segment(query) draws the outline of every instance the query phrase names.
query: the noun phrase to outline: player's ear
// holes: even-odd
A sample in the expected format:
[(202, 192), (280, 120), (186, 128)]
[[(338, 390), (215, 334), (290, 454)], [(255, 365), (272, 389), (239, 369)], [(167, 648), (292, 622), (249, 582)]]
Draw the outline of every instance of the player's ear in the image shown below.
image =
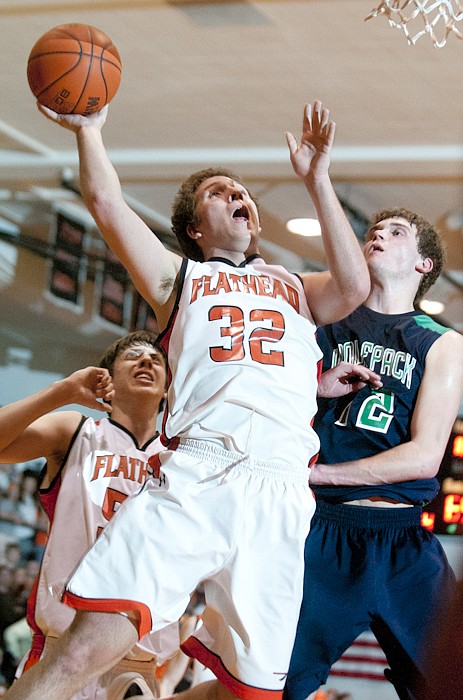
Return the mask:
[(432, 271), (434, 265), (433, 262), (431, 258), (428, 257), (423, 259), (416, 265), (415, 269), (419, 272), (423, 274), (427, 274)]
[(187, 232), (188, 236), (195, 240), (196, 240), (202, 236), (201, 232), (197, 231), (195, 227), (188, 223), (187, 228)]

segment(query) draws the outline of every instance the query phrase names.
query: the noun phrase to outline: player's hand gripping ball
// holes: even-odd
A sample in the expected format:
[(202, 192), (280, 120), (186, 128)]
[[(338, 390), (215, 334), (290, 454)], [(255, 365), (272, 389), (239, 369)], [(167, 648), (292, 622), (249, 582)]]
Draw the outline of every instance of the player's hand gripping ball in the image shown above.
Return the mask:
[(50, 30), (40, 37), (33, 47), (28, 58), (27, 75), (29, 85), (38, 102), (60, 114), (81, 114), (86, 115), (99, 111), (112, 100), (118, 90), (121, 78), (121, 60), (117, 49), (108, 35), (93, 26), (75, 23), (60, 25)]

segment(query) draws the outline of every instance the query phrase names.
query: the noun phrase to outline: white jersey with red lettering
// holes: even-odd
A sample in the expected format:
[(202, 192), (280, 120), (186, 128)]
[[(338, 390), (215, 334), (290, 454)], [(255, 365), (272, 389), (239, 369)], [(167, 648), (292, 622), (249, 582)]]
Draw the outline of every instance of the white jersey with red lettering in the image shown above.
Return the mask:
[(276, 462), (306, 466), (318, 451), (319, 441), (310, 424), (317, 410), (316, 390), (321, 352), (315, 340), (315, 327), (300, 278), (278, 265), (268, 265), (259, 257), (251, 263), (236, 267), (221, 259), (213, 259), (203, 263), (190, 261), (184, 264), (177, 308), (169, 328), (160, 338), (168, 353), (169, 366), (173, 378), (168, 391), (168, 418), (164, 428), (167, 438), (218, 439), (226, 449), (267, 461), (270, 455)]
[(167, 351), (169, 371), (168, 415), (163, 429), (170, 448), (160, 454), (166, 488), (153, 490), (149, 480), (136, 496), (126, 502), (79, 565), (67, 585), (65, 600), (78, 609), (126, 612), (137, 626), (140, 637), (178, 619), (186, 608), (192, 590), (203, 581), (206, 599), (203, 624), (181, 647), (211, 669), (232, 693), (246, 700), (280, 700), (291, 655), (302, 596), (304, 546), (315, 504), (308, 484), (309, 464), (316, 456), (320, 442), (310, 426), (316, 410), (316, 392), (321, 354), (315, 339), (315, 327), (300, 278), (281, 268), (256, 260), (238, 267), (220, 258), (204, 262), (183, 261), (176, 303), (167, 327), (159, 339)]
[[(32, 649), (24, 665), (26, 669), (38, 661), (43, 652), (45, 640), (59, 637), (70, 626), (76, 611), (58, 601), (66, 582), (82, 557), (93, 544), (102, 530), (126, 498), (134, 493), (151, 477), (153, 488), (162, 488), (164, 479), (159, 467), (158, 454), (163, 448), (158, 435), (153, 436), (144, 446), (138, 446), (135, 437), (121, 425), (106, 417), (98, 421), (88, 418), (83, 418), (74, 436), (63, 464), (50, 486), (39, 490), (41, 502), (50, 522), (48, 538), (38, 577), (28, 602), (28, 622), (33, 632)], [(170, 630), (161, 641), (160, 635), (147, 637), (126, 657), (138, 661), (150, 661), (158, 654), (160, 659), (171, 655), (178, 646), (177, 630)], [(166, 642), (170, 649), (163, 649)]]

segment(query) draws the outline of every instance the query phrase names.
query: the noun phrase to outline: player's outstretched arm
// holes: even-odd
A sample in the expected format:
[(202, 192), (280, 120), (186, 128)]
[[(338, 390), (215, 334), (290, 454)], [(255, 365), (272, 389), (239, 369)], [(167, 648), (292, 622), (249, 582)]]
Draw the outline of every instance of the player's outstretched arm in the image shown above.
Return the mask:
[(346, 316), (368, 297), (370, 286), (368, 270), (358, 241), (344, 213), (330, 180), (329, 169), (336, 125), (330, 118), (329, 112), (318, 99), (313, 105), (305, 104), (301, 139), (299, 143), (292, 133), (287, 132), (286, 136), (292, 165), (295, 172), (305, 185), (310, 195), (316, 210), (321, 229), (329, 272), (321, 273), (310, 273), (303, 276), (307, 299), (317, 325), (325, 324)]
[[(427, 356), (425, 371), (413, 413), (411, 425), (411, 436), (409, 441), (391, 449), (365, 459), (333, 465), (317, 464), (311, 474), (311, 483), (315, 485), (374, 485), (434, 477), (438, 472), (453, 424), (458, 413), (459, 405), (463, 391), (463, 337), (454, 331), (448, 331), (434, 343)], [(436, 418), (436, 406), (440, 407)]]
[(117, 173), (110, 160), (104, 146), (101, 130), (106, 120), (108, 109), (108, 105), (99, 112), (88, 116), (78, 115), (60, 115), (40, 105), (39, 109), (48, 119), (76, 133), (80, 167), (80, 184), (83, 198), (106, 242), (128, 271), (138, 291), (152, 306), (156, 314), (159, 325), (163, 328), (169, 318), (174, 298), (174, 291), (176, 279), (181, 263), (181, 257), (167, 250), (146, 224), (125, 202)]
[(81, 419), (81, 414), (76, 411), (54, 411), (64, 406), (74, 404), (103, 411), (111, 411), (110, 402), (114, 394), (110, 373), (105, 369), (94, 367), (87, 367), (71, 374), (70, 376), (56, 382), (30, 396), (0, 408), (0, 463), (13, 463), (31, 460), (40, 457), (46, 457), (50, 462), (55, 462), (66, 453), (71, 439)]

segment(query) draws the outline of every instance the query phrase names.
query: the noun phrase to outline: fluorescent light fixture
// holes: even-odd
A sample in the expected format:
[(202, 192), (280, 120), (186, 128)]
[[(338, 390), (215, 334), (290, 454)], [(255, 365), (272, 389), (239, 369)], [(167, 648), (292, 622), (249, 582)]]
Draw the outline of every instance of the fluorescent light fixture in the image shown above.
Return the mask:
[(321, 228), (319, 223), (317, 219), (305, 218), (295, 218), (289, 220), (286, 225), (287, 229), (291, 232), (300, 235), (310, 237), (315, 237), (321, 235)]
[(442, 302), (423, 299), (419, 304), (421, 310), (430, 315), (437, 315), (441, 314), (444, 310), (445, 306)]

